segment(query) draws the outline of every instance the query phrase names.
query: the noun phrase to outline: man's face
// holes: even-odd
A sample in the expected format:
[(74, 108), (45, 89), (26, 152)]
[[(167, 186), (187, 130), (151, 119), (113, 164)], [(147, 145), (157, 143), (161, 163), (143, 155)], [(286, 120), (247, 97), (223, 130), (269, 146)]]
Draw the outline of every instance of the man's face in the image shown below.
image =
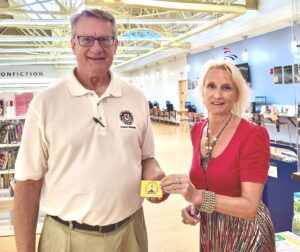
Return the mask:
[(80, 45), (77, 36), (89, 36), (93, 37), (108, 36), (113, 36), (113, 28), (110, 22), (91, 17), (84, 17), (86, 16), (80, 18), (76, 25), (75, 30), (75, 37), (71, 38), (71, 43), (72, 49), (77, 61), (78, 69), (79, 74), (82, 74), (90, 76), (97, 76), (100, 74), (106, 74), (112, 64), (114, 55), (116, 51), (118, 42), (117, 40), (114, 40), (112, 47), (104, 47), (99, 44), (97, 39), (92, 46), (88, 47), (84, 47)]

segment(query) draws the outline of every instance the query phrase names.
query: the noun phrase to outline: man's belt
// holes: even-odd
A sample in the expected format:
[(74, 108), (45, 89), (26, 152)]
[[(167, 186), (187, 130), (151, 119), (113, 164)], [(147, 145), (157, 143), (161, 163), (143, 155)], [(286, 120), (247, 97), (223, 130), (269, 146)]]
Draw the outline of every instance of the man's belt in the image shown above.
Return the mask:
[(67, 221), (63, 220), (57, 216), (50, 216), (51, 218), (60, 223), (73, 228), (78, 229), (89, 231), (95, 231), (103, 233), (107, 233), (112, 232), (114, 231), (127, 222), (128, 222), (131, 216), (128, 217), (124, 219), (117, 223), (104, 226), (95, 226), (82, 223), (79, 223), (75, 221)]

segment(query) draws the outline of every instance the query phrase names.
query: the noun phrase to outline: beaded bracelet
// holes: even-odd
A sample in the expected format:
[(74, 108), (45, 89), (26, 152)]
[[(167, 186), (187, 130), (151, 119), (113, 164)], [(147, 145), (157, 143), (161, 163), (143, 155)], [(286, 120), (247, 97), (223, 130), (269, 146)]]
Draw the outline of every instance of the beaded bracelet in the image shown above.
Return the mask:
[(203, 203), (201, 205), (197, 206), (197, 210), (200, 211), (202, 211), (208, 213), (212, 213), (215, 209), (216, 202), (216, 198), (215, 193), (210, 191), (202, 190), (202, 201)]

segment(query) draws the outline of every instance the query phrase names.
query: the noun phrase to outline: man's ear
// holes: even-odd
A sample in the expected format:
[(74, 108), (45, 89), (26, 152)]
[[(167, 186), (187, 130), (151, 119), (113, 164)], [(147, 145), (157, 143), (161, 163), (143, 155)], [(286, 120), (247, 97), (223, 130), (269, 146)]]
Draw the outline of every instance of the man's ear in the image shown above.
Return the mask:
[(71, 38), (70, 43), (73, 53), (74, 55), (75, 45), (75, 39), (73, 38)]
[(118, 45), (119, 43), (118, 39), (116, 38), (114, 41), (114, 48), (115, 46), (114, 51), (115, 49), (114, 54), (116, 54)]

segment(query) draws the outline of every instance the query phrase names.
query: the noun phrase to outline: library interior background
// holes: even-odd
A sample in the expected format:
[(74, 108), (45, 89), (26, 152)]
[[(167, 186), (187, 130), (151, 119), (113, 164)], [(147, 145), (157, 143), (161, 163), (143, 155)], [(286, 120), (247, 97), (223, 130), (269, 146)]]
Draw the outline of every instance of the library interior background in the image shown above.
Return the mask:
[[(100, 8), (111, 12), (117, 19), (119, 45), (111, 70), (128, 83), (142, 90), (149, 102), (150, 116), (156, 134), (163, 127), (169, 138), (183, 135), (189, 139), (189, 131), (196, 122), (205, 118), (206, 113), (197, 95), (197, 86), (201, 73), (202, 66), (210, 59), (226, 59), (239, 67), (251, 90), (251, 105), (243, 115), (245, 119), (266, 128), (270, 136), (271, 156), (268, 180), (263, 193), (263, 200), (269, 208), (276, 231), (276, 245), (278, 251), (300, 251), (300, 174), (299, 163), (300, 123), (300, 0), (188, 0), (184, 1), (170, 0), (143, 1), (123, 0), (45, 0), (0, 0), (0, 155), (5, 161), (0, 168), (0, 251), (4, 251), (7, 236), (13, 239), (13, 221), (14, 165), (21, 139), (28, 106), (33, 97), (42, 90), (69, 73), (76, 63), (69, 44), (70, 38), (70, 15), (86, 8)], [(41, 212), (36, 233), (40, 232), (44, 216)], [(173, 250), (149, 250), (152, 251), (175, 251), (177, 239), (172, 239)], [(163, 232), (173, 228), (171, 224), (164, 227)], [(6, 251), (15, 251), (13, 246)], [(177, 251), (198, 251), (185, 249)]]

